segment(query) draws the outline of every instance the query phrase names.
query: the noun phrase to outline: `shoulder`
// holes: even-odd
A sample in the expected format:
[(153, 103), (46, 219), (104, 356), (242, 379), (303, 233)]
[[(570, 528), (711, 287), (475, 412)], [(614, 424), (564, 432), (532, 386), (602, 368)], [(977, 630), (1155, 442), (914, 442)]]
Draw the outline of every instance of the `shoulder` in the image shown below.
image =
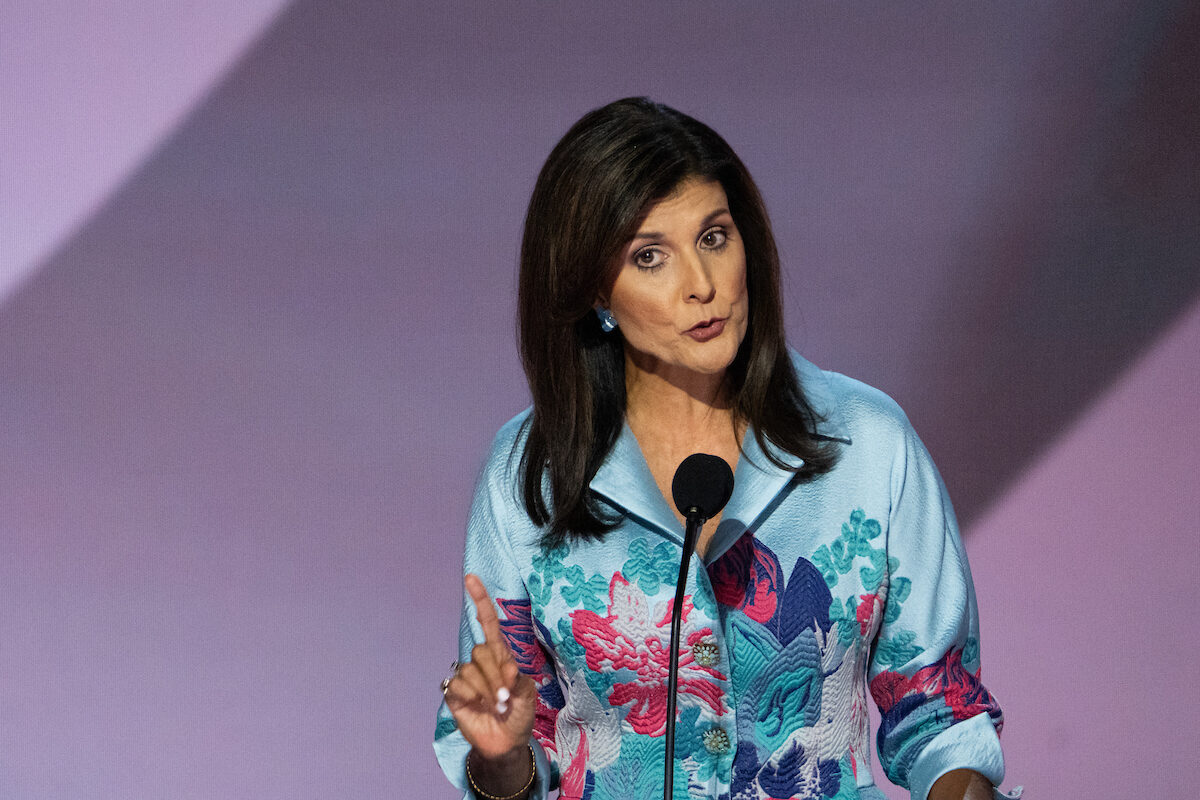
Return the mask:
[(528, 425), (532, 412), (532, 407), (528, 407), (503, 424), (495, 435), (482, 468), (483, 479), (494, 484), (512, 484), (517, 480), (521, 455), (528, 432)]
[(854, 444), (881, 444), (885, 441), (895, 442), (913, 435), (912, 426), (902, 408), (886, 393), (861, 381), (837, 372), (821, 369), (793, 351), (792, 360), (808, 403), (818, 417), (817, 432), (824, 436)]
[(516, 446), (523, 443), (527, 436), (528, 426), (532, 413), (532, 405), (521, 411), (501, 426), (494, 438), (491, 451), (492, 455), (504, 451), (510, 451)]
[(505, 423), (497, 432), (478, 475), (468, 528), (468, 539), (490, 542), (489, 547), (500, 547), (507, 551), (515, 545), (528, 541), (536, 541), (540, 533), (533, 527), (525, 510), (522, 496), (521, 459), (531, 409), (527, 409)]
[(801, 358), (797, 368), (805, 396), (825, 419), (816, 426), (819, 433), (841, 443), (837, 465), (831, 474), (831, 481), (844, 486), (846, 491), (857, 497), (870, 485), (888, 486), (894, 505), (903, 496), (916, 496), (931, 499), (921, 505), (930, 509), (950, 508), (943, 484), (931, 456), (901, 407), (886, 393), (863, 382), (836, 372), (822, 370)]

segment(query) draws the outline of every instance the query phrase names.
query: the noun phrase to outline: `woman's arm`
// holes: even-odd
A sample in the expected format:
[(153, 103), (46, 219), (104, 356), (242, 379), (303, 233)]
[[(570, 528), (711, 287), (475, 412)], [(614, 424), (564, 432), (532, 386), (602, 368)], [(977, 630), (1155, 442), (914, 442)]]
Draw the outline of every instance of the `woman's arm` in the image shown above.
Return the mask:
[(536, 776), (536, 762), (531, 740), (537, 708), (537, 689), (532, 679), (521, 672), (503, 635), (493, 602), (479, 578), (472, 574), (466, 577), (465, 586), (476, 608), (476, 616), (486, 639), (471, 650), (471, 660), (461, 665), (444, 690), (445, 703), (462, 735), (471, 746), (465, 767), (468, 784), (480, 797), (513, 800), (527, 796)]
[[(990, 798), (989, 782), (1003, 780), (1004, 768), (997, 735), (1002, 722), (1000, 707), (980, 681), (978, 617), (969, 567), (946, 491), (923, 445), (906, 423), (892, 462), (892, 505), (887, 529), (886, 600), (871, 662), (870, 689), (881, 711), (879, 758), (890, 778), (922, 800), (974, 798), (968, 792), (970, 772), (956, 778), (945, 777), (963, 767), (985, 777), (983, 798)], [(932, 785), (944, 777), (948, 787), (958, 787), (957, 794), (934, 795)]]
[[(516, 506), (510, 470), (511, 430), (506, 426), (498, 436), (477, 485), (467, 529), (464, 563), (466, 597), (460, 627), (458, 665), (452, 678), (446, 681), (444, 701), (438, 712), (434, 748), (443, 770), (454, 785), (467, 792), (472, 781), (492, 797), (522, 796), (542, 799), (558, 782), (555, 760), (555, 717), (563, 702), (551, 655), (541, 643), (531, 603), (511, 542), (529, 536), (529, 523)], [(534, 780), (528, 791), (519, 792), (533, 774)], [(530, 767), (531, 745), (536, 769)]]

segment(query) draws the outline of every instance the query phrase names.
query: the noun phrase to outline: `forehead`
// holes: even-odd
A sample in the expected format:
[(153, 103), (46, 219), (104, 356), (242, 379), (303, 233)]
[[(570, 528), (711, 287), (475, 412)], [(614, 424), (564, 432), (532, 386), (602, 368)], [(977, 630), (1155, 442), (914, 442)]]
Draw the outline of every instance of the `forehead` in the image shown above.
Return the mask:
[(728, 209), (728, 202), (722, 185), (716, 180), (700, 178), (688, 178), (683, 181), (666, 197), (651, 205), (639, 227), (640, 231), (654, 231), (672, 224), (684, 224), (711, 216), (715, 212)]

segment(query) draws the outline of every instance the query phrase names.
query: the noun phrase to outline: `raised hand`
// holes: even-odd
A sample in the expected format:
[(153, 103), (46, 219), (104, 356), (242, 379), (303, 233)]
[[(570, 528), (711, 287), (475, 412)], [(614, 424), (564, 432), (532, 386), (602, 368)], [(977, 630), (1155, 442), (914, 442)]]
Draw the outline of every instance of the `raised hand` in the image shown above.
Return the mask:
[(526, 750), (533, 728), (537, 697), (536, 686), (530, 677), (520, 672), (511, 650), (503, 636), (493, 602), (477, 575), (468, 574), (463, 583), (474, 604), (486, 640), (473, 648), (468, 662), (462, 664), (448, 683), (445, 693), (446, 704), (463, 736), (480, 758), (497, 761), (511, 760), (515, 753)]

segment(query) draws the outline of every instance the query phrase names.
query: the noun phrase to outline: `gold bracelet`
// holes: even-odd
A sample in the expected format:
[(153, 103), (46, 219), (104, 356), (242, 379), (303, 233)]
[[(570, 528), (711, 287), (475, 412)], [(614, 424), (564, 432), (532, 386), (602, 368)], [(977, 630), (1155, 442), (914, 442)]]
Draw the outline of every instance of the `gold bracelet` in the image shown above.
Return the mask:
[(466, 761), (466, 776), (473, 792), (486, 800), (517, 800), (525, 795), (533, 784), (536, 777), (536, 759), (532, 745), (529, 744), (529, 748), (531, 763), (531, 774), (525, 785), (515, 793), (505, 796), (497, 796), (486, 792), (480, 788), (474, 780), (470, 768), (470, 763), (469, 753)]

